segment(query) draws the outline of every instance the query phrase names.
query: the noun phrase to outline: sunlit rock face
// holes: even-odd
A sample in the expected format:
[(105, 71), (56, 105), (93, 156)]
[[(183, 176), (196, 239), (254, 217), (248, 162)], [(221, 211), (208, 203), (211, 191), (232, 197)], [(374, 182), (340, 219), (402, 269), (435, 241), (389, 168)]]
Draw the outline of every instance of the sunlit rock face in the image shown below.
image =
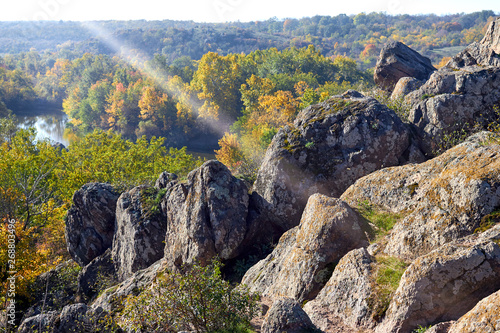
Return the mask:
[(333, 197), (338, 197), (356, 180), (372, 172), (385, 167), (403, 164), (409, 160), (421, 160), (417, 150), (410, 143), (410, 131), (394, 112), (374, 99), (353, 91), (349, 91), (341, 96), (335, 96), (323, 103), (311, 106), (300, 112), (293, 125), (285, 127), (278, 132), (267, 151), (253, 188), (257, 199), (252, 203), (252, 207), (259, 212), (262, 219), (261, 225), (271, 224), (282, 232), (298, 225), (304, 208), (310, 195), (320, 193)]

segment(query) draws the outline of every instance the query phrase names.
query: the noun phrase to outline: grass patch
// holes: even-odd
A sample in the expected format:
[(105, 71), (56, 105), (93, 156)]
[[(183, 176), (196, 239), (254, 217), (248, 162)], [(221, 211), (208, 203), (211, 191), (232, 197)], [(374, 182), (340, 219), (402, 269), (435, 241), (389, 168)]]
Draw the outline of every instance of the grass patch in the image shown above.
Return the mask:
[(377, 208), (368, 201), (366, 199), (365, 201), (359, 202), (357, 210), (361, 215), (370, 225), (372, 230), (369, 233), (371, 243), (372, 242), (376, 242), (386, 235), (401, 218), (399, 214), (392, 213), (387, 211), (380, 208)]
[(399, 285), (399, 283), (404, 272), (408, 266), (408, 264), (401, 260), (395, 257), (385, 256), (380, 256), (376, 258), (376, 263), (373, 272), (373, 283), (372, 287), (373, 289), (372, 294), (368, 300), (368, 303), (373, 311), (372, 315), (374, 320), (378, 321), (385, 315), (393, 296)]
[(500, 222), (500, 210), (497, 210), (485, 216), (481, 219), (480, 226), (474, 230), (474, 233), (480, 233), (486, 231), (494, 226)]
[(403, 122), (408, 122), (408, 119), (410, 111), (410, 106), (405, 100), (405, 96), (400, 96), (396, 98), (391, 98), (391, 94), (387, 92), (380, 89), (373, 89), (370, 91), (366, 92), (366, 95), (374, 98), (378, 100), (381, 104), (385, 105), (390, 109), (394, 111)]

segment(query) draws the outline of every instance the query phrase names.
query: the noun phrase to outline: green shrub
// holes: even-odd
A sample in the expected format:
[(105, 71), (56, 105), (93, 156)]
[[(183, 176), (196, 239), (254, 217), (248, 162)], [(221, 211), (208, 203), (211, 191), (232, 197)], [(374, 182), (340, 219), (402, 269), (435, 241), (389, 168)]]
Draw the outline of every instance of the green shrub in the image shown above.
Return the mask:
[(159, 276), (154, 284), (138, 296), (127, 299), (122, 319), (124, 326), (134, 331), (161, 332), (177, 332), (183, 330), (194, 330), (198, 332), (247, 332), (250, 327), (250, 321), (257, 313), (257, 296), (249, 292), (244, 288), (235, 289), (226, 281), (221, 278), (221, 265), (219, 261), (215, 261), (206, 267), (195, 265), (183, 273), (166, 273)]
[(413, 330), (413, 333), (421, 333), (426, 332), (429, 328), (430, 330), (431, 326), (427, 326), (429, 327), (419, 325), (417, 329)]

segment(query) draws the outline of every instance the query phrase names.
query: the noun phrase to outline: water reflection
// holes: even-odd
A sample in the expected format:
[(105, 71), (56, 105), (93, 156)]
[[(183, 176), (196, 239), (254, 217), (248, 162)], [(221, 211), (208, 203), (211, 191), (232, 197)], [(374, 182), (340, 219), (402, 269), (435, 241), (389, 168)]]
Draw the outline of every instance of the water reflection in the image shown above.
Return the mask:
[(37, 131), (37, 139), (39, 140), (49, 138), (53, 142), (59, 142), (68, 147), (69, 143), (64, 137), (64, 132), (65, 126), (68, 121), (68, 116), (64, 113), (60, 111), (55, 110), (53, 111), (42, 115), (30, 116), (17, 116), (18, 124), (19, 128), (24, 128), (35, 127)]

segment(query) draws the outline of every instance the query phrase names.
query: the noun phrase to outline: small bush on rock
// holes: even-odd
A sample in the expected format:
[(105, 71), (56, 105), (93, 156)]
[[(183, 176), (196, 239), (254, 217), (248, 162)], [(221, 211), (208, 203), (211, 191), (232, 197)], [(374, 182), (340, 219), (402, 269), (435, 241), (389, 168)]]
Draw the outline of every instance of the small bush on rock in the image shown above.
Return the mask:
[(183, 330), (201, 332), (247, 332), (250, 326), (250, 321), (257, 313), (257, 296), (249, 292), (244, 288), (235, 289), (221, 277), (221, 263), (215, 260), (211, 265), (204, 267), (196, 265), (182, 273), (166, 273), (159, 276), (154, 284), (138, 296), (127, 299), (122, 319), (124, 326), (133, 331), (162, 332), (177, 332)]

